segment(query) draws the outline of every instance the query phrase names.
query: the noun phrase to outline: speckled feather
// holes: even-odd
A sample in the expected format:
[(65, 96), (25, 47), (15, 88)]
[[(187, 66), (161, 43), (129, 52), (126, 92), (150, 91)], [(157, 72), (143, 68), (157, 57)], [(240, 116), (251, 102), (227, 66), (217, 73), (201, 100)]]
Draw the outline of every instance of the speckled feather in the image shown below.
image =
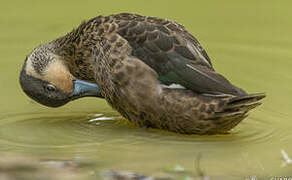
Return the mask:
[[(69, 58), (75, 60), (74, 65), (80, 67), (74, 70), (76, 75), (82, 76), (82, 73), (86, 73), (87, 69), (82, 62), (87, 58), (87, 54), (91, 54), (92, 48), (85, 51), (84, 47), (97, 41), (106, 44), (102, 45), (104, 51), (109, 51), (113, 45), (120, 49), (124, 48), (123, 45), (127, 44), (129, 48), (127, 52), (141, 60), (156, 71), (159, 76), (159, 80), (163, 83), (168, 85), (174, 83), (180, 84), (196, 92), (204, 93), (219, 94), (225, 93), (235, 95), (247, 95), (243, 90), (231, 84), (226, 78), (215, 72), (210, 59), (205, 51), (196, 39), (181, 25), (173, 21), (169, 20), (124, 13), (110, 16), (99, 16), (88, 21), (79, 26), (76, 30), (72, 32), (68, 35), (73, 37), (70, 40), (76, 41), (73, 47), (67, 47), (67, 51), (76, 56), (81, 53), (80, 57)], [(78, 46), (83, 45), (82, 51), (80, 53)], [(69, 44), (66, 38), (65, 44)]]
[[(126, 118), (142, 127), (144, 126), (163, 129), (176, 132), (190, 134), (204, 134), (225, 133), (234, 127), (247, 116), (248, 111), (259, 105), (258, 101), (266, 96), (262, 94), (247, 95), (243, 90), (234, 86), (225, 78), (215, 72), (210, 59), (199, 43), (183, 26), (169, 20), (124, 13), (110, 16), (99, 16), (83, 23), (77, 28), (68, 34), (49, 43), (55, 47), (54, 52), (65, 59), (72, 74), (77, 78), (97, 83), (101, 88), (101, 92), (110, 105)], [(160, 84), (170, 84), (179, 83), (188, 89), (173, 89), (165, 88)], [(214, 94), (208, 96), (201, 93)], [(226, 94), (218, 96), (218, 94)]]

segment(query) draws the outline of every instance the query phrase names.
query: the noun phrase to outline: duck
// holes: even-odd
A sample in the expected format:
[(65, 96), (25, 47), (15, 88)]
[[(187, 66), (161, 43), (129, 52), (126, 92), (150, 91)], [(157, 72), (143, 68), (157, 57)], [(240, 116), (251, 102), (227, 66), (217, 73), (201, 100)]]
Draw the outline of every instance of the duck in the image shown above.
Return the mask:
[(250, 94), (233, 84), (215, 70), (208, 55), (197, 39), (187, 31), (185, 27), (174, 21), (162, 18), (144, 16), (136, 14), (121, 13), (105, 16), (98, 16), (84, 22), (67, 34), (35, 48), (26, 58), (21, 71), (19, 80), (22, 89), (30, 98), (43, 105), (51, 107), (60, 107), (73, 100), (88, 96), (100, 98), (104, 98), (112, 108), (116, 110), (124, 117), (140, 127), (161, 129), (183, 134), (226, 134), (248, 116), (248, 112), (261, 104), (260, 100), (266, 97), (265, 93), (258, 93)]

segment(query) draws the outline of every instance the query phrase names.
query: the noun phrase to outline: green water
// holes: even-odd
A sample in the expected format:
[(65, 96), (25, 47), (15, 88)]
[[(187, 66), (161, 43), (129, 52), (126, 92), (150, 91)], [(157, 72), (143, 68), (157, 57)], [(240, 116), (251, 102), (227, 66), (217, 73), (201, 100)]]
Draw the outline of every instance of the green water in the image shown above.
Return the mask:
[[(251, 0), (239, 1), (226, 0), (216, 1), (193, 1), (189, 0), (175, 1), (157, 0), (139, 1), (108, 1), (64, 1), (2, 0), (0, 10), (0, 152), (8, 152), (19, 153), (45, 159), (81, 159), (95, 163), (90, 168), (94, 171), (102, 169), (130, 170), (154, 176), (168, 166), (179, 164), (189, 171), (195, 171), (195, 162), (198, 155), (202, 153), (201, 168), (213, 179), (244, 179), (255, 175), (258, 179), (292, 175), (292, 165), (282, 166), (284, 160), (280, 152), (283, 148), (292, 157), (291, 108), (292, 78), (292, 50), (292, 24), (291, 1), (255, 1)], [(227, 77), (234, 83), (250, 92), (266, 92), (268, 96), (264, 101), (263, 105), (255, 110), (239, 125), (229, 135), (211, 136), (186, 136), (154, 130), (147, 131), (139, 129), (130, 124), (109, 107), (103, 99), (86, 98), (76, 101), (57, 109), (46, 108), (33, 102), (24, 95), (18, 83), (19, 72), (26, 55), (35, 47), (40, 44), (56, 38), (71, 30), (83, 20), (102, 14), (110, 14), (119, 12), (129, 12), (152, 16), (164, 17), (178, 21), (197, 37), (210, 56), (216, 69)], [(100, 116), (113, 117), (113, 120), (89, 121)]]

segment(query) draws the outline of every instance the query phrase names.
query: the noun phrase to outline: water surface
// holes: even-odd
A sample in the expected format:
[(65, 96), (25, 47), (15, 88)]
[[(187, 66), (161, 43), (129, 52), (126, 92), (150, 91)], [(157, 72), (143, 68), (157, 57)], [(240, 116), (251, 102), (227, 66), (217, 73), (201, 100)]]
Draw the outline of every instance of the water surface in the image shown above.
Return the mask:
[[(280, 152), (283, 148), (292, 159), (291, 107), (292, 77), (291, 69), (292, 65), (292, 45), (291, 22), (292, 14), (290, 9), (292, 5), (291, 1), (236, 1), (226, 0), (213, 2), (187, 0), (182, 2), (178, 1), (171, 2), (164, 0), (159, 1), (149, 0), (144, 2), (132, 1), (56, 1), (38, 1), (29, 0), (25, 1), (2, 1), (0, 9), (0, 88), (1, 99), (0, 104), (0, 152), (10, 152), (19, 153), (43, 159), (82, 159), (86, 161), (94, 162), (93, 170), (105, 169), (130, 170), (151, 175), (155, 175), (167, 166), (179, 164), (189, 171), (195, 171), (195, 162), (198, 156), (202, 153), (201, 168), (214, 179), (243, 179), (253, 176), (265, 178), (275, 176), (292, 176), (292, 165), (283, 166), (284, 160)], [(100, 99), (88, 98), (72, 102), (63, 107), (55, 109), (44, 107), (33, 102), (22, 93), (18, 83), (19, 72), (26, 55), (36, 46), (62, 35), (78, 25), (82, 20), (102, 14), (109, 14), (119, 12), (130, 12), (153, 16), (164, 17), (175, 20), (181, 23), (198, 38), (209, 54), (216, 69), (237, 85), (245, 89), (249, 92), (266, 92), (268, 96), (264, 101), (263, 105), (255, 110), (228, 135), (202, 136), (188, 136), (156, 130), (147, 130), (139, 129), (131, 124), (110, 108), (104, 100)], [(100, 117), (112, 117), (106, 119)]]

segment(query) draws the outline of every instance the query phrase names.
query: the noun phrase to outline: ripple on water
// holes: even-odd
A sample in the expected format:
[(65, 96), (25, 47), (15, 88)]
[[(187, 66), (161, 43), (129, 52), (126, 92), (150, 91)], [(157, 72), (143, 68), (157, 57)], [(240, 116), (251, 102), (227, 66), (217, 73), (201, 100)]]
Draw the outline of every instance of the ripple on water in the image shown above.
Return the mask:
[[(53, 148), (63, 148), (75, 146), (80, 146), (97, 145), (99, 141), (95, 139), (104, 140), (102, 130), (103, 132), (108, 125), (108, 128), (119, 126), (120, 117), (115, 115), (109, 116), (101, 114), (89, 113), (57, 113), (53, 114), (39, 113), (24, 113), (20, 114), (6, 115), (0, 118), (0, 147), (6, 145), (18, 147)], [(91, 122), (90, 120), (95, 120)]]
[(153, 145), (157, 144), (178, 145), (235, 145), (229, 142), (235, 142), (240, 145), (246, 145), (272, 141), (275, 131), (271, 124), (259, 119), (253, 117), (249, 117), (244, 121), (229, 134), (223, 135), (202, 136), (194, 135), (181, 135), (159, 130), (147, 130), (139, 129), (129, 123), (115, 113), (74, 113), (57, 113), (53, 114), (37, 113), (32, 113), (18, 114), (2, 116), (0, 123), (0, 150), (3, 145), (21, 148), (60, 148), (98, 146), (99, 144), (120, 147), (125, 147), (131, 145)]
[(240, 141), (241, 144), (249, 145), (250, 144), (255, 144), (264, 142), (265, 143), (271, 142), (273, 139), (275, 134), (275, 130), (272, 126), (272, 125), (260, 119), (252, 117), (250, 117), (247, 122), (243, 122), (241, 126), (243, 127), (238, 130), (239, 131), (234, 132), (234, 140), (239, 141)]

